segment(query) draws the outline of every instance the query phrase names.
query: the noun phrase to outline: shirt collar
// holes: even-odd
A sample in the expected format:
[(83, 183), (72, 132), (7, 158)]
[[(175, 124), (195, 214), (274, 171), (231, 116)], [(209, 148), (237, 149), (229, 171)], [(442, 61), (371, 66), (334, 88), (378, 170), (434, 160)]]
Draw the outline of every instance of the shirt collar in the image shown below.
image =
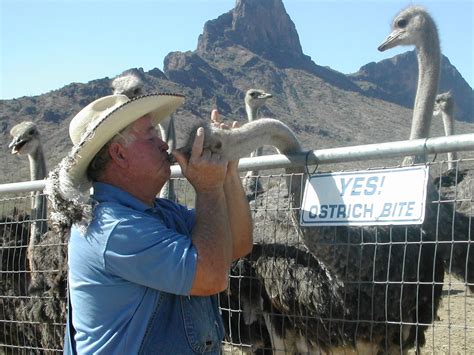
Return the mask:
[[(122, 189), (118, 187), (114, 186), (110, 184), (98, 182), (93, 182), (93, 193), (92, 198), (98, 202), (115, 202), (120, 204), (142, 212), (150, 209), (150, 206), (141, 201), (129, 193)], [(157, 204), (155, 200), (155, 207)]]

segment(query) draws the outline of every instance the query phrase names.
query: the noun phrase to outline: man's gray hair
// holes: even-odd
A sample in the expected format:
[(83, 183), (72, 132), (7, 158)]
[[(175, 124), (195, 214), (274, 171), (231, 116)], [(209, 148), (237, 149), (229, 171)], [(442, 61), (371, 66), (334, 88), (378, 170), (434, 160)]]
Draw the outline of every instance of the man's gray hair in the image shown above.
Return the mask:
[(130, 125), (117, 134), (108, 142), (103, 146), (95, 156), (89, 165), (87, 171), (87, 176), (89, 180), (94, 181), (98, 181), (100, 177), (111, 158), (108, 150), (111, 144), (115, 142), (122, 144), (126, 146), (134, 141), (136, 137), (133, 133), (133, 129), (131, 125)]

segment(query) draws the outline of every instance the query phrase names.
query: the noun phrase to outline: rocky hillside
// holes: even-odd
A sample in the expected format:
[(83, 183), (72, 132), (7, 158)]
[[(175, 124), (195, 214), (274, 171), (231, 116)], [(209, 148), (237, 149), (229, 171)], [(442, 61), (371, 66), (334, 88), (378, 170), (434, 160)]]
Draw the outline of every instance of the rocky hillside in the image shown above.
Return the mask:
[[(362, 88), (367, 95), (378, 98), (401, 105), (408, 108), (413, 107), (417, 84), (417, 80), (412, 80), (418, 76), (418, 65), (415, 51), (413, 50), (379, 62), (377, 63), (373, 62), (361, 67), (359, 71), (349, 76), (358, 85)], [(468, 122), (474, 123), (474, 93), (472, 89), (452, 64), (446, 56), (442, 56), (441, 72), (438, 92), (445, 92), (451, 90), (455, 99), (455, 103), (457, 108), (457, 119)]]
[[(165, 59), (163, 72), (157, 69), (146, 72), (139, 68), (131, 68), (142, 77), (146, 85), (146, 91), (163, 91), (184, 93), (187, 97), (185, 105), (175, 114), (180, 140), (196, 119), (207, 119), (212, 108), (218, 107), (225, 119), (245, 121), (244, 94), (248, 88), (261, 88), (275, 95), (261, 112), (263, 116), (278, 118), (290, 125), (308, 149), (326, 148), (408, 139), (411, 119), (411, 110), (416, 84), (416, 60), (412, 52), (378, 63), (367, 64), (357, 73), (349, 76), (318, 65), (303, 53), (294, 24), (286, 12), (282, 0), (237, 0), (234, 9), (206, 23), (194, 51), (169, 53)], [(50, 168), (55, 165), (70, 147), (68, 132), (69, 121), (84, 105), (101, 96), (110, 94), (110, 78), (103, 78), (86, 83), (74, 83), (42, 95), (1, 101), (0, 121), (2, 178), (1, 183), (28, 179), (26, 159), (10, 155), (7, 149), (10, 128), (20, 121), (29, 120), (37, 123), (42, 133)], [(457, 123), (458, 132), (473, 132), (473, 92), (445, 57), (441, 88), (452, 88), (464, 120)], [(434, 120), (432, 135), (443, 135), (440, 120)]]

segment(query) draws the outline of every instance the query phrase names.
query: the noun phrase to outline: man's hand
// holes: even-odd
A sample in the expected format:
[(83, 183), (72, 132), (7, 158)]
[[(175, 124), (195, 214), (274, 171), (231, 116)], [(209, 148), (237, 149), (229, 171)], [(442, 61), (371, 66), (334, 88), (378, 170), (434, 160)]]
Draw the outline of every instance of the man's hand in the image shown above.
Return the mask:
[[(238, 171), (238, 160), (233, 161), (229, 161), (228, 164), (226, 179), (224, 185), (224, 190), (226, 198), (227, 212), (228, 212), (231, 231), (233, 244), (232, 253), (232, 259), (235, 260), (248, 254), (251, 252), (253, 243), (253, 230), (251, 214), (247, 198), (242, 186), (240, 177)], [(224, 129), (231, 129), (229, 126), (221, 122), (218, 111), (214, 109), (211, 114), (211, 121), (214, 126)], [(239, 128), (238, 121), (233, 121), (232, 128)]]
[(201, 126), (197, 131), (189, 160), (180, 152), (176, 151), (171, 152), (180, 166), (184, 176), (185, 176), (197, 192), (205, 192), (214, 190), (223, 187), (225, 177), (226, 177), (228, 162), (222, 158), (218, 153), (212, 153), (207, 149), (203, 149), (204, 135), (204, 130)]
[[(213, 109), (211, 112), (211, 120), (212, 124), (214, 127), (218, 127), (224, 129), (238, 128), (241, 125), (236, 121), (232, 122), (232, 127), (222, 122), (220, 118), (220, 115), (217, 109)], [(228, 173), (238, 173), (238, 165), (239, 161), (237, 160), (233, 160), (235, 161), (229, 161), (228, 166)]]

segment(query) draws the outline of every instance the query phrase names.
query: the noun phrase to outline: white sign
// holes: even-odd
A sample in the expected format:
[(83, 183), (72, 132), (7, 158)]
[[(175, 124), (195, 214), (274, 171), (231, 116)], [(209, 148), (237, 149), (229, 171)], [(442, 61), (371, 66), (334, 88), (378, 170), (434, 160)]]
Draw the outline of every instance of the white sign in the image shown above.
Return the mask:
[(416, 166), (391, 169), (372, 170), (355, 172), (349, 172), (318, 174), (313, 175), (307, 180), (304, 193), (300, 218), (300, 225), (305, 226), (365, 225), (385, 225), (420, 224), (424, 221), (426, 192), (429, 170), (427, 166)]

